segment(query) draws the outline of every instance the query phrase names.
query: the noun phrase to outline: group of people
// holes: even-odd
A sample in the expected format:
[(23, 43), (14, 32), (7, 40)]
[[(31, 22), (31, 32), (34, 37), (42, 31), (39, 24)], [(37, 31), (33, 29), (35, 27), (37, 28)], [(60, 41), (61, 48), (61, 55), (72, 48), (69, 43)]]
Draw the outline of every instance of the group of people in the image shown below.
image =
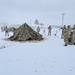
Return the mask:
[[(51, 36), (51, 31), (52, 29), (50, 25), (48, 28), (48, 36)], [(44, 27), (43, 32), (43, 34), (47, 35), (46, 34), (46, 29)], [(40, 31), (40, 27), (38, 25), (37, 30), (38, 34)]]
[[(61, 28), (62, 30), (61, 40), (62, 39), (64, 39), (64, 44), (65, 42), (64, 46), (71, 45), (75, 45), (75, 24), (72, 29), (69, 24), (66, 28), (66, 25), (63, 25), (65, 26)], [(51, 36), (51, 32), (52, 28), (50, 25), (48, 28), (48, 36)], [(40, 31), (40, 27), (38, 25), (37, 30), (38, 34)], [(45, 33), (46, 35), (46, 30), (44, 29), (43, 28), (43, 33)]]
[(61, 39), (64, 39), (65, 45), (63, 46), (67, 46), (68, 44), (71, 45), (75, 45), (75, 24), (72, 29), (69, 24), (66, 28), (66, 25), (64, 25), (64, 27), (62, 29), (62, 34)]
[[(62, 32), (61, 39), (64, 39), (64, 44), (65, 42), (64, 46), (67, 46), (68, 44), (71, 45), (75, 45), (75, 24), (72, 29), (70, 26), (69, 24), (66, 28), (66, 25), (64, 25), (64, 27), (60, 28), (62, 29)], [(9, 36), (9, 31), (7, 25), (5, 28), (4, 26), (5, 36)], [(51, 36), (51, 32), (52, 28), (50, 25), (47, 29), (48, 29), (48, 36)], [(40, 27), (38, 25), (37, 30), (38, 34), (40, 31)], [(43, 32), (46, 36), (46, 29), (44, 27)], [(3, 29), (2, 30), (3, 32)]]
[(5, 31), (5, 36), (9, 36), (9, 29), (6, 25), (5, 27), (1, 27), (1, 30), (2, 32)]

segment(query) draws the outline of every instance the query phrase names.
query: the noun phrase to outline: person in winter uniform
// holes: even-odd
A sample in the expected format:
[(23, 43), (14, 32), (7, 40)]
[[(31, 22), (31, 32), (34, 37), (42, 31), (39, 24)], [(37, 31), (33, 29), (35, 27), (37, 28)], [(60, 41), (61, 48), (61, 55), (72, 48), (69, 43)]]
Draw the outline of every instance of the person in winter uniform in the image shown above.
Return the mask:
[(48, 37), (50, 35), (51, 37), (51, 29), (52, 29), (50, 25), (48, 28)]
[(6, 25), (5, 30), (5, 36), (9, 36), (9, 30)]
[(66, 26), (65, 24), (63, 28), (61, 28), (62, 30), (61, 39), (64, 39), (64, 31), (66, 27)]
[(73, 33), (73, 43), (75, 46), (75, 26), (74, 24)]
[(70, 36), (68, 40), (68, 44), (71, 45), (73, 44), (73, 32), (72, 30)]
[(40, 27), (38, 25), (37, 30), (38, 34), (40, 31)]
[(4, 30), (4, 28), (2, 26), (1, 29), (2, 33)]
[(70, 36), (71, 32), (71, 29), (69, 24), (66, 29), (64, 31), (64, 39), (65, 45), (63, 46), (67, 46), (68, 44), (68, 40)]
[(43, 35), (47, 36), (46, 35), (46, 29), (44, 27), (43, 31)]

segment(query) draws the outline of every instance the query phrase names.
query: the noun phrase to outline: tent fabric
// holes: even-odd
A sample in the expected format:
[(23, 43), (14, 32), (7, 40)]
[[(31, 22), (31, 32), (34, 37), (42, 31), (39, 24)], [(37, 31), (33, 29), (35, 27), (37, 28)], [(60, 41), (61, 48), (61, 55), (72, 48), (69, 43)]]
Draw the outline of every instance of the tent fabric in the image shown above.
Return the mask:
[(41, 34), (38, 33), (31, 28), (28, 24), (24, 23), (24, 24), (19, 27), (19, 28), (15, 30), (13, 36), (12, 35), (9, 39), (13, 41), (16, 40), (16, 41), (20, 41), (33, 40), (42, 40), (43, 39)]

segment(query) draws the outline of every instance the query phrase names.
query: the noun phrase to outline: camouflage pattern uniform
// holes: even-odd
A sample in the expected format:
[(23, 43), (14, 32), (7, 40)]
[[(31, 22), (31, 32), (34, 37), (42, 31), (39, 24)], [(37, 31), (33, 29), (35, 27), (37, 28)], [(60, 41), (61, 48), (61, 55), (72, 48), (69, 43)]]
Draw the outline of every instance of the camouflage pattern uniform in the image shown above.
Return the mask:
[(64, 39), (64, 35), (65, 31), (66, 28), (63, 28), (62, 31), (61, 39)]
[(68, 40), (68, 44), (71, 45), (73, 44), (73, 33), (72, 30), (70, 36)]
[(75, 26), (73, 29), (73, 43), (75, 46)]
[(64, 31), (66, 27), (66, 26), (65, 24), (63, 28), (61, 28), (62, 30), (61, 39), (64, 39)]
[(64, 40), (66, 46), (68, 44), (68, 40), (70, 36), (71, 32), (71, 28), (68, 28), (64, 29)]

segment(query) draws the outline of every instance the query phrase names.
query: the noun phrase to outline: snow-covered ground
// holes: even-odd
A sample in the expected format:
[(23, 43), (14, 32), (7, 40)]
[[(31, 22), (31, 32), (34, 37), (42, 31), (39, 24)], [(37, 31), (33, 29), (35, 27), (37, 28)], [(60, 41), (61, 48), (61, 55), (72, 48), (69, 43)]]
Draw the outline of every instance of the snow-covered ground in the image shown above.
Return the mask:
[[(43, 41), (39, 42), (16, 42), (6, 41), (2, 39), (4, 38), (8, 38), (4, 36), (4, 32), (1, 32), (0, 30), (0, 46), (5, 45), (6, 47), (7, 48), (0, 49), (0, 75), (75, 75), (75, 46), (73, 45), (68, 45), (67, 47), (63, 46), (64, 44), (63, 38), (62, 40), (61, 37), (61, 30), (57, 29), (53, 28), (55, 29), (52, 29), (52, 36), (47, 36), (48, 32), (46, 28), (46, 36), (43, 37), (47, 38)], [(44, 35), (42, 31), (43, 31), (42, 28), (40, 33)], [(57, 33), (57, 34), (55, 37), (54, 34)], [(11, 36), (11, 33), (10, 34)]]

